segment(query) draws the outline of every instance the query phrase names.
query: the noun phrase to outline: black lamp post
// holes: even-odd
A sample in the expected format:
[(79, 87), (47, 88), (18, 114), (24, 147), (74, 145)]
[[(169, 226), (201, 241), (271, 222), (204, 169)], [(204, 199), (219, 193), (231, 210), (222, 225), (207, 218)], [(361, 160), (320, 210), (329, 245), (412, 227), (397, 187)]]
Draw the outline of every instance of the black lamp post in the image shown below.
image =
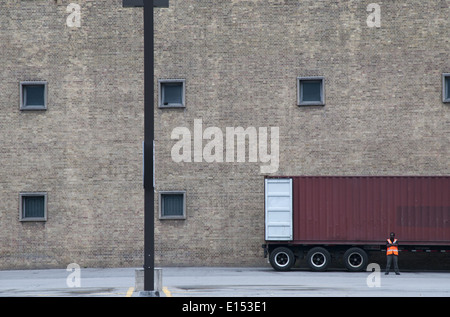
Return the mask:
[(155, 7), (169, 7), (169, 0), (123, 0), (123, 7), (144, 7), (144, 189), (145, 193), (144, 200), (144, 290), (140, 295), (145, 296), (159, 297), (159, 293), (154, 290), (154, 216), (153, 157), (154, 127), (154, 26), (153, 15)]

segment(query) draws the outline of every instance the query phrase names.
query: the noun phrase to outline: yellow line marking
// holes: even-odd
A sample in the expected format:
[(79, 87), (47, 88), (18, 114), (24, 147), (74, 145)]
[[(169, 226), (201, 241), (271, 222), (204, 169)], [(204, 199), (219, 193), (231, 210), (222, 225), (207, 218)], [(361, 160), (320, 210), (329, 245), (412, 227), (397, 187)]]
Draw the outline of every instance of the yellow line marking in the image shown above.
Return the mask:
[(127, 292), (126, 295), (126, 297), (131, 297), (134, 291), (134, 287), (130, 287)]
[(162, 290), (167, 297), (172, 297), (172, 295), (168, 288), (167, 287), (163, 287)]

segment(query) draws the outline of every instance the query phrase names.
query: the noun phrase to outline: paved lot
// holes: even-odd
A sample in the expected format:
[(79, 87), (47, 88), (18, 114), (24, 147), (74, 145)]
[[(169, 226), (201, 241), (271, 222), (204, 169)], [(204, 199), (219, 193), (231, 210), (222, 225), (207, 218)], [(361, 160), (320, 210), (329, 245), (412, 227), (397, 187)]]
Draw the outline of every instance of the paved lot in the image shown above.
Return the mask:
[[(268, 268), (163, 268), (163, 291), (162, 296), (171, 297), (244, 297), (248, 296), (261, 297), (339, 296), (375, 297), (380, 296), (417, 296), (450, 297), (450, 272), (445, 273), (433, 272), (403, 272), (399, 277), (392, 273), (388, 276), (381, 274), (377, 280), (369, 279), (371, 283), (379, 281), (381, 287), (368, 287), (367, 279), (371, 273), (367, 272), (359, 273), (352, 273), (344, 271), (321, 272), (317, 273), (304, 270), (299, 270), (288, 272), (278, 272)], [(65, 270), (36, 270), (14, 271), (0, 271), (0, 296), (34, 296), (38, 297), (57, 296), (103, 296), (122, 297), (139, 295), (134, 289), (135, 283), (135, 268), (107, 269), (80, 269), (80, 287), (68, 287), (67, 279), (71, 273)]]
[(126, 296), (128, 291), (132, 291), (134, 287), (134, 273), (135, 269), (131, 268), (107, 269), (85, 269), (81, 268), (79, 272), (80, 274), (80, 287), (68, 287), (67, 280), (69, 277), (69, 284), (74, 281), (69, 276), (75, 272), (62, 269), (40, 270), (26, 270), (0, 271), (0, 296), (18, 296), (22, 297), (33, 296), (41, 297), (54, 296), (58, 297), (63, 296), (77, 297), (80, 296), (117, 296), (122, 297)]
[(371, 273), (367, 272), (361, 273), (353, 273), (344, 271), (326, 272), (295, 271), (287, 272), (277, 272), (269, 268), (251, 269), (217, 269), (182, 268), (178, 269), (166, 269), (163, 279), (166, 289), (173, 297), (184, 296), (219, 296), (223, 297), (242, 296), (286, 297), (309, 296), (409, 296), (450, 296), (450, 273), (428, 273), (406, 272), (398, 276), (392, 273), (386, 277), (383, 273), (379, 276), (380, 287), (368, 287), (367, 279)]

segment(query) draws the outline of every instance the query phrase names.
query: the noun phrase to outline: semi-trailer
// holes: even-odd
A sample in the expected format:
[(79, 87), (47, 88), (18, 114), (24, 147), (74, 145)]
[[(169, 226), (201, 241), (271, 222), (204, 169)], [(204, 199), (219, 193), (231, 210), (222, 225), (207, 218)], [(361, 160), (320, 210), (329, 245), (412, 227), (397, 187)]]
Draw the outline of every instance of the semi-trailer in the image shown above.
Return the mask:
[(450, 176), (294, 176), (292, 177), (265, 177), (265, 234), (264, 255), (275, 270), (282, 271), (290, 270), (297, 260), (304, 259), (313, 271), (323, 271), (327, 269), (334, 258), (342, 258), (342, 262), (349, 271), (363, 271), (368, 264), (370, 252), (385, 252), (387, 239), (391, 231), (395, 232), (398, 239), (400, 252), (450, 252)]

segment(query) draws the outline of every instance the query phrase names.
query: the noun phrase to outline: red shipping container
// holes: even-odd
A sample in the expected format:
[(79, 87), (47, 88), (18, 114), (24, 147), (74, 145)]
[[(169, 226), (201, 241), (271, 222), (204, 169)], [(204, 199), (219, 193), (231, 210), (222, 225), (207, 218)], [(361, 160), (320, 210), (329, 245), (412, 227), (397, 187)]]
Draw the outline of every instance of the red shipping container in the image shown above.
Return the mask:
[(391, 231), (395, 232), (402, 245), (450, 245), (450, 177), (443, 176), (297, 176), (292, 178), (293, 212), (293, 243), (304, 244), (379, 244), (384, 242)]

